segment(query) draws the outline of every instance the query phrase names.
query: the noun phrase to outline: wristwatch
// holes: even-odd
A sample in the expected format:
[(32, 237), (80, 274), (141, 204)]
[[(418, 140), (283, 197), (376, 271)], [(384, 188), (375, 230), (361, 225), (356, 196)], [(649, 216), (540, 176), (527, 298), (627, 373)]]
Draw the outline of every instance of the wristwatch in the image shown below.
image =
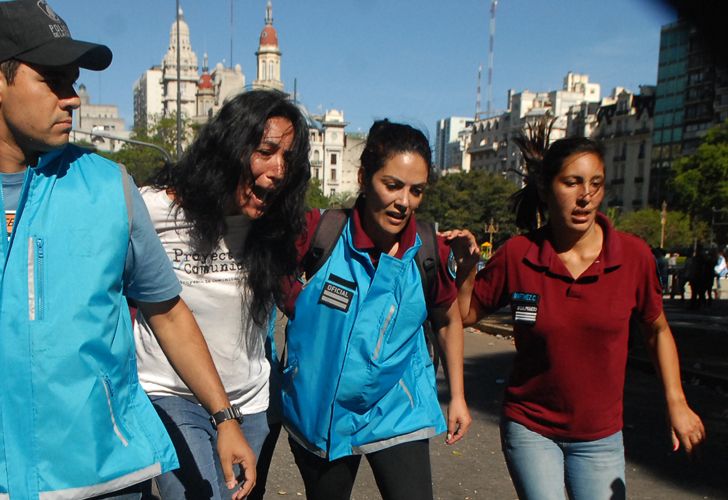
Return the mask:
[(210, 422), (215, 430), (221, 424), (226, 421), (234, 419), (238, 421), (241, 425), (243, 421), (243, 417), (236, 406), (232, 406), (223, 409), (215, 413), (210, 416)]

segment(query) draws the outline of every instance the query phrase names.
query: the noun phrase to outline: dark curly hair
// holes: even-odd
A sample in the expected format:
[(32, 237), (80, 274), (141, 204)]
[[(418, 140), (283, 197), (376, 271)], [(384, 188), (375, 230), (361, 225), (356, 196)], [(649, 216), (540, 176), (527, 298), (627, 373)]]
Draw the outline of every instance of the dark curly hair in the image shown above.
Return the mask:
[(285, 175), (274, 195), (266, 199), (267, 206), (262, 216), (253, 221), (243, 249), (242, 265), (252, 297), (248, 308), (252, 318), (259, 326), (265, 324), (272, 304), (282, 301), (281, 281), (283, 277), (294, 273), (296, 268), (296, 239), (304, 229), (304, 201), (310, 173), (308, 128), (303, 113), (282, 92), (267, 90), (254, 90), (237, 95), (225, 104), (203, 128), (177, 164), (165, 166), (151, 178), (153, 187), (174, 191), (176, 208), (184, 210), (185, 217), (192, 223), (192, 245), (199, 250), (208, 250), (216, 247), (226, 230), (225, 218), (229, 207), (237, 205), (236, 191), (239, 185), (250, 185), (253, 181), (250, 159), (263, 137), (266, 121), (273, 117), (282, 117), (291, 121), (294, 131), (292, 146), (285, 156), (286, 166)]

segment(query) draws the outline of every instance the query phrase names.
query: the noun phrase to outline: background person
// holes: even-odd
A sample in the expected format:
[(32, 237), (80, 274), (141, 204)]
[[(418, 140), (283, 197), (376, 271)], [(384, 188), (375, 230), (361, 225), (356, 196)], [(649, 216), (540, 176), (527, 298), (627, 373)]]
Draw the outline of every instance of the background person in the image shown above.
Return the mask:
[[(218, 413), (230, 405), (203, 339), (189, 310), (178, 296), (180, 288), (151, 225), (144, 204), (130, 179), (117, 164), (68, 144), (73, 112), (81, 103), (73, 87), (81, 67), (99, 71), (110, 65), (112, 54), (106, 46), (73, 40), (66, 24), (43, 0), (0, 1), (0, 210), (7, 217), (0, 234), (0, 452), (0, 496), (12, 498), (140, 498), (142, 481), (178, 466), (173, 445), (138, 382), (127, 297), (135, 299), (171, 363), (209, 413)], [(237, 425), (220, 422), (218, 448), (228, 488), (236, 486), (232, 463), (243, 463), (246, 483), (234, 496), (241, 499), (255, 483), (255, 459)]]
[[(141, 191), (158, 235), (183, 289), (181, 296), (191, 308), (205, 338), (230, 401), (242, 417), (241, 427), (257, 458), (268, 432), (267, 416), (270, 368), (264, 350), (273, 304), (280, 299), (280, 281), (297, 268), (295, 240), (304, 225), (304, 199), (309, 176), (307, 123), (298, 108), (278, 91), (256, 90), (234, 96), (203, 128), (177, 165), (167, 166), (154, 177), (152, 186)], [(216, 499), (229, 497), (215, 451), (217, 434), (205, 411), (165, 357), (143, 313), (135, 325), (139, 379), (171, 435), (180, 460), (180, 468), (156, 478), (163, 499)]]
[[(384, 499), (432, 499), (432, 490), (428, 439), (447, 430), (447, 444), (456, 443), (467, 431), (472, 421), (465, 402), (463, 386), (463, 335), (453, 279), (447, 268), (449, 249), (441, 237), (436, 241), (440, 260), (436, 282), (426, 299), (415, 257), (421, 242), (413, 215), (422, 200), (431, 168), (431, 152), (425, 135), (412, 127), (383, 120), (372, 125), (361, 158), (359, 177), (361, 195), (328, 259), (314, 275), (309, 275), (290, 312), (287, 333), (287, 358), (282, 377), (284, 424), (291, 437), (289, 441), (309, 499), (334, 500), (350, 497), (362, 453), (368, 460)], [(438, 337), (446, 357), (451, 397), (446, 424), (438, 403), (434, 371), (426, 348), (422, 325), (428, 315), (438, 318)], [(306, 234), (299, 248), (299, 255), (306, 256), (322, 215), (317, 211), (308, 212)]]
[[(663, 385), (674, 449), (682, 445), (689, 454), (706, 438), (701, 419), (689, 408), (682, 389), (676, 347), (662, 308), (662, 291), (649, 247), (639, 238), (616, 231), (598, 209), (603, 199), (605, 174), (602, 149), (590, 139), (570, 138), (556, 141), (544, 151), (537, 140), (521, 139), (520, 145), (528, 166), (528, 185), (517, 194), (516, 215), (519, 226), (533, 231), (510, 239), (496, 253), (483, 270), (462, 285), (458, 296), (466, 325), (509, 303), (513, 316), (517, 352), (503, 403), (501, 434), (504, 455), (520, 499), (563, 499), (565, 489), (572, 500), (625, 499), (625, 470), (622, 437), (622, 403), (630, 316), (635, 312), (642, 321), (647, 345)], [(537, 212), (548, 217), (548, 224), (536, 230)], [(461, 280), (468, 272), (468, 265), (457, 269)]]

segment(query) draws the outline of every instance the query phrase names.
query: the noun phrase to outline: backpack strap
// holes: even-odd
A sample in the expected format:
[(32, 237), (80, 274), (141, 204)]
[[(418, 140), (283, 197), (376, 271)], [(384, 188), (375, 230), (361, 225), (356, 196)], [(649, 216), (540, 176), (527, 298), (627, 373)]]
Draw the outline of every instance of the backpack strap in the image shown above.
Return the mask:
[(329, 257), (346, 224), (351, 212), (351, 209), (328, 209), (322, 211), (319, 223), (314, 233), (311, 245), (302, 262), (304, 270), (306, 274), (306, 279), (309, 279), (319, 270)]
[[(351, 213), (351, 209), (328, 209), (322, 211), (319, 223), (314, 233), (311, 245), (303, 260), (303, 266), (307, 279), (314, 275), (322, 266), (330, 256), (334, 246), (340, 236)], [(420, 273), (425, 298), (429, 308), (431, 300), (432, 290), (434, 286), (439, 265), (439, 256), (436, 229), (433, 223), (417, 220), (417, 231), (421, 241), (421, 246), (415, 257), (416, 264)]]
[(421, 242), (421, 246), (415, 257), (418, 268), (420, 272), (423, 289), (428, 309), (431, 309), (432, 290), (436, 281), (436, 277), (439, 265), (439, 255), (436, 230), (433, 223), (417, 220), (416, 219), (417, 233), (420, 237)]

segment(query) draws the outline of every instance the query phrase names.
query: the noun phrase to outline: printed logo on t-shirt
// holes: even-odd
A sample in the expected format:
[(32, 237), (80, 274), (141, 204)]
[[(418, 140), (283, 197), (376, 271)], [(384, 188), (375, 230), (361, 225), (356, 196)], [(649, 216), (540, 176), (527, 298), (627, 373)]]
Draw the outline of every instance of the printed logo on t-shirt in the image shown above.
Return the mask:
[(324, 284), (323, 290), (319, 299), (319, 303), (347, 313), (356, 289), (356, 284), (331, 273)]
[(536, 322), (538, 311), (538, 303), (540, 298), (537, 294), (525, 292), (514, 292), (511, 296), (511, 306), (514, 322), (518, 324), (529, 325), (534, 325)]
[(6, 219), (6, 226), (8, 238), (10, 237), (14, 225), (16, 213), (15, 211), (6, 211), (5, 217)]

